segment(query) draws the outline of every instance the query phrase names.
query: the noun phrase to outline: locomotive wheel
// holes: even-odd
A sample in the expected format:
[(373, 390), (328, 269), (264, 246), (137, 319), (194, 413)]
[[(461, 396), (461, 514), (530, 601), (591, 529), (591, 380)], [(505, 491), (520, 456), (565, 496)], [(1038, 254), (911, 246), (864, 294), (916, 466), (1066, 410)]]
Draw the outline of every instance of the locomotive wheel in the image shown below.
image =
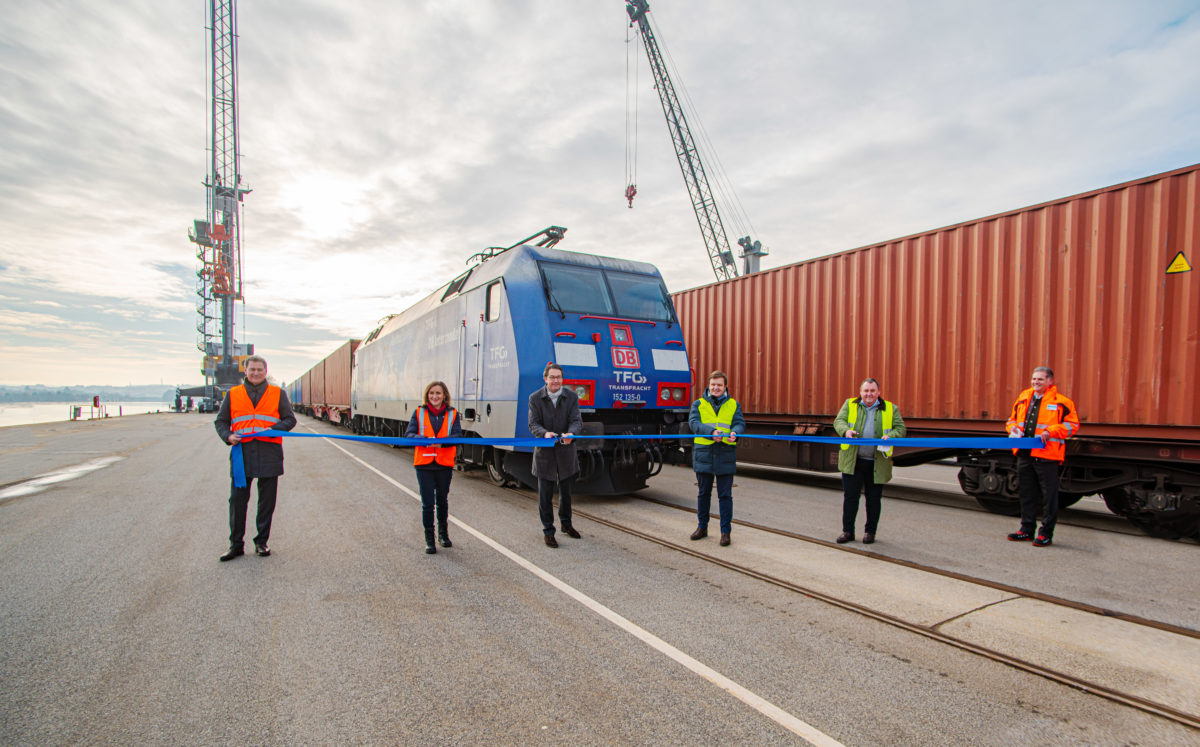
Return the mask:
[(500, 461), (502, 458), (501, 454), (493, 450), (493, 452), (487, 460), (487, 469), (489, 478), (495, 485), (503, 487), (509, 482), (509, 478), (503, 470)]
[(973, 494), (972, 497), (984, 508), (988, 511), (995, 514), (1009, 516), (1020, 516), (1020, 506), (1019, 501), (1002, 497), (997, 495)]
[(496, 486), (503, 486), (506, 484), (507, 480), (502, 470), (492, 462), (488, 461), (487, 468), (489, 478)]

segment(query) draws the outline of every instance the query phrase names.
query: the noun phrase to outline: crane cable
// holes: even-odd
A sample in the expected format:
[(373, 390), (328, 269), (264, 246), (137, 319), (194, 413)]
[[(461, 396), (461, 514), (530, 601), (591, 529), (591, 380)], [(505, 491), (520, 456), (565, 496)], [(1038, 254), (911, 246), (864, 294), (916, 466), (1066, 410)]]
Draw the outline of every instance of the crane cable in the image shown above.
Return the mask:
[(631, 35), (630, 31), (635, 25), (630, 22), (626, 29), (626, 140), (625, 178), (626, 184), (625, 197), (631, 210), (634, 196), (637, 192), (636, 184), (637, 178), (637, 127), (638, 111), (637, 106), (638, 68), (640, 57), (636, 38)]

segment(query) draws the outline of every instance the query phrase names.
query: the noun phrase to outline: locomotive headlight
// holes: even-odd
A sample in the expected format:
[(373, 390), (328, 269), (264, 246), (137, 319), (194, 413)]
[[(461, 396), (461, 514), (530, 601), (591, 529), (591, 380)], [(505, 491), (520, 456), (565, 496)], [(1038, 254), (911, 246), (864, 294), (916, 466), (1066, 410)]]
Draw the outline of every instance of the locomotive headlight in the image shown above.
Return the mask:
[(670, 388), (664, 388), (661, 392), (661, 396), (664, 401), (669, 401), (672, 395)]
[(684, 397), (684, 390), (681, 388), (674, 388), (672, 391), (672, 395), (675, 401), (682, 401)]
[(588, 391), (586, 387), (582, 385), (577, 385), (573, 388), (576, 394), (581, 400), (586, 400), (588, 397)]

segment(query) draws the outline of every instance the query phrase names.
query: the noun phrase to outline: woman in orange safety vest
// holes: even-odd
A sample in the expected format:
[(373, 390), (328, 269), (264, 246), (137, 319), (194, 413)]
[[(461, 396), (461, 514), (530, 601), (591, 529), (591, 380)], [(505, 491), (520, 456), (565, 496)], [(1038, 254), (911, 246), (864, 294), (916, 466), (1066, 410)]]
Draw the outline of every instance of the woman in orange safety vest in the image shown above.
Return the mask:
[[(448, 493), (456, 457), (456, 448), (452, 446), (430, 445), (414, 447), (414, 465), (422, 499), (422, 518), (426, 543), (425, 553), (435, 554), (434, 513), (436, 507), (438, 539), (444, 548), (453, 547), (448, 535)], [(459, 413), (450, 406), (450, 395), (447, 387), (442, 381), (433, 381), (424, 390), (423, 401), (409, 421), (405, 436), (411, 438), (446, 438), (463, 437)]]

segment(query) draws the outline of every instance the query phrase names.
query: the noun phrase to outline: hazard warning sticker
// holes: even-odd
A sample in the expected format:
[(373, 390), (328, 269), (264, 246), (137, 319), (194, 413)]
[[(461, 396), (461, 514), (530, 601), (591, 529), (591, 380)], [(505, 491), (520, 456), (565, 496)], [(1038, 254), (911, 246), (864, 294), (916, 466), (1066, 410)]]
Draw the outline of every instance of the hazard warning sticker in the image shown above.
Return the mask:
[(1188, 272), (1192, 270), (1191, 265), (1182, 251), (1180, 251), (1175, 256), (1166, 269), (1166, 274), (1174, 274)]

